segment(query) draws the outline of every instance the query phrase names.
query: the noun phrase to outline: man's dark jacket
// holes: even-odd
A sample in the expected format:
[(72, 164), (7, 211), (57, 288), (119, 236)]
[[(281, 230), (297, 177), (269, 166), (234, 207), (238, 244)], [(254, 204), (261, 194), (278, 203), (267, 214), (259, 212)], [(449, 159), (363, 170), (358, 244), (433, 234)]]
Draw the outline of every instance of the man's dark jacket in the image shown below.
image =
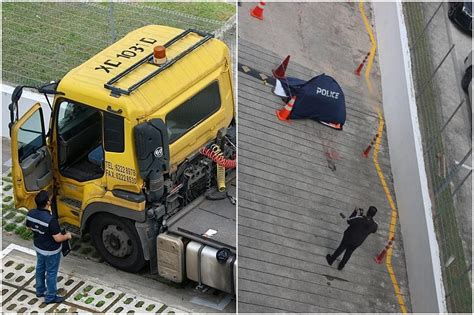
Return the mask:
[(347, 244), (356, 247), (360, 246), (370, 233), (376, 233), (378, 226), (376, 222), (372, 218), (364, 216), (356, 215), (357, 213), (355, 210), (347, 220), (349, 227), (344, 231), (343, 241)]

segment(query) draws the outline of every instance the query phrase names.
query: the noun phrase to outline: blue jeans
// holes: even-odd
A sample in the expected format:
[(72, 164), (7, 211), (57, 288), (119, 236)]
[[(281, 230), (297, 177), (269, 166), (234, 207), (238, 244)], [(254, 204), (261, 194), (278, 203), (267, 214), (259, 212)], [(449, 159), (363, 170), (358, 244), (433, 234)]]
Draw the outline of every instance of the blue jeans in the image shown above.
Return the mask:
[(56, 298), (57, 288), (57, 276), (59, 268), (61, 255), (61, 250), (59, 253), (52, 255), (46, 256), (41, 254), (37, 252), (36, 277), (36, 295), (45, 295), (45, 302), (50, 302)]

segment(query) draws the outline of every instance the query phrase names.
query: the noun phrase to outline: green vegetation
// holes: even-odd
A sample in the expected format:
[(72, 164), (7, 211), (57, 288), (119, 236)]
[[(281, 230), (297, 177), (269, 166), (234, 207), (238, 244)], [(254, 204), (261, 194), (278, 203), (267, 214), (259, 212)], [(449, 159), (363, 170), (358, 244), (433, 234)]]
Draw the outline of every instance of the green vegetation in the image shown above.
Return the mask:
[(19, 270), (23, 268), (25, 265), (22, 263), (18, 264), (15, 268), (15, 270)]
[(96, 307), (102, 307), (105, 303), (105, 301), (101, 300), (96, 304)]
[(95, 291), (95, 294), (98, 295), (102, 294), (104, 291), (103, 289), (99, 289)]
[(6, 231), (9, 232), (13, 231), (17, 226), (15, 223), (10, 223), (6, 225), (5, 228)]
[(7, 203), (13, 199), (13, 197), (11, 196), (7, 196), (3, 198), (3, 200), (6, 204)]
[(74, 300), (78, 301), (82, 299), (83, 295), (79, 293), (80, 294), (77, 294), (74, 298)]
[(106, 294), (108, 295), (104, 296), (109, 299), (110, 298), (111, 298), (116, 294), (112, 292), (110, 292)]
[(13, 203), (5, 204), (5, 202), (2, 206), (2, 211), (14, 210), (15, 208), (15, 207)]
[(25, 227), (21, 227), (21, 228), (25, 228), (20, 233), (16, 233), (19, 234), (21, 238), (25, 240), (29, 240), (33, 239), (33, 232), (29, 229)]
[(87, 287), (83, 289), (84, 292), (88, 292), (92, 290), (93, 286), (89, 285)]
[(3, 2), (2, 7), (2, 22), (3, 80), (12, 84), (32, 84), (37, 85), (62, 78), (69, 70), (77, 66), (131, 31), (146, 25), (159, 24), (183, 29), (192, 28), (212, 32), (220, 28), (236, 11), (235, 5), (224, 3), (208, 3), (204, 2), (182, 3), (143, 3), (123, 2), (119, 3), (37, 2)]
[(4, 186), (3, 190), (6, 191), (10, 191), (12, 189), (12, 185), (10, 184), (8, 184)]
[(155, 308), (155, 305), (154, 304), (150, 304), (146, 309), (147, 312), (149, 312)]
[(2, 176), (3, 181), (11, 183), (12, 181), (13, 180), (9, 177), (4, 176), (3, 178)]
[(16, 213), (13, 211), (8, 211), (10, 212), (6, 212), (4, 216), (5, 219), (9, 220), (15, 217)]
[(21, 223), (25, 220), (26, 216), (22, 215), (20, 215), (16, 217), (15, 220), (16, 223)]

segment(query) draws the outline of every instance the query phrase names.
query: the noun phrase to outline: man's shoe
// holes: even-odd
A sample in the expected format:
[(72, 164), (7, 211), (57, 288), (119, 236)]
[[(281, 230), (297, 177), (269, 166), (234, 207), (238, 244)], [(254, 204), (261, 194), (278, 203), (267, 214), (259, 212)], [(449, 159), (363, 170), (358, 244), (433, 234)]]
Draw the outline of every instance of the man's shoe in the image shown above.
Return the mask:
[(326, 260), (329, 265), (332, 265), (333, 261), (332, 259), (331, 261), (331, 255), (329, 254), (326, 255)]
[(40, 298), (45, 297), (45, 293), (41, 293), (41, 294), (36, 293), (36, 297)]
[(339, 264), (337, 268), (338, 270), (342, 270), (344, 267), (344, 265), (343, 264)]
[(62, 303), (65, 299), (65, 297), (61, 296), (56, 296), (53, 300), (49, 301), (45, 301), (45, 304)]

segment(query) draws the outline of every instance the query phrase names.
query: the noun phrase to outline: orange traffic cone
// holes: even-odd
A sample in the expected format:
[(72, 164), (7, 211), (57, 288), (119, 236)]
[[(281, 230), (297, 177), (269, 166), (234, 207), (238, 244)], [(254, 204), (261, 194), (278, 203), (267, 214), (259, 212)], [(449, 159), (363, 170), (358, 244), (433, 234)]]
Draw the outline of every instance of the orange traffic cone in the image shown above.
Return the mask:
[(373, 144), (374, 146), (378, 137), (378, 134), (376, 134), (376, 135), (370, 142), (368, 146), (364, 151), (363, 154), (364, 157), (368, 158), (368, 156), (372, 147), (373, 147)]
[(278, 67), (278, 68), (272, 70), (272, 72), (275, 78), (280, 79), (286, 78), (285, 77), (285, 72), (289, 63), (290, 55), (288, 55), (284, 60)]
[(394, 240), (394, 237), (391, 238), (391, 239), (382, 251), (375, 257), (375, 261), (377, 264), (381, 264), (386, 255), (387, 252), (390, 247), (391, 247)]
[(265, 1), (260, 1), (260, 2), (257, 6), (250, 10), (250, 15), (258, 19), (263, 20), (263, 14), (265, 3)]
[(296, 96), (293, 96), (289, 102), (287, 103), (283, 109), (275, 111), (278, 118), (279, 119), (283, 121), (287, 121), (290, 114), (293, 108), (296, 98)]

